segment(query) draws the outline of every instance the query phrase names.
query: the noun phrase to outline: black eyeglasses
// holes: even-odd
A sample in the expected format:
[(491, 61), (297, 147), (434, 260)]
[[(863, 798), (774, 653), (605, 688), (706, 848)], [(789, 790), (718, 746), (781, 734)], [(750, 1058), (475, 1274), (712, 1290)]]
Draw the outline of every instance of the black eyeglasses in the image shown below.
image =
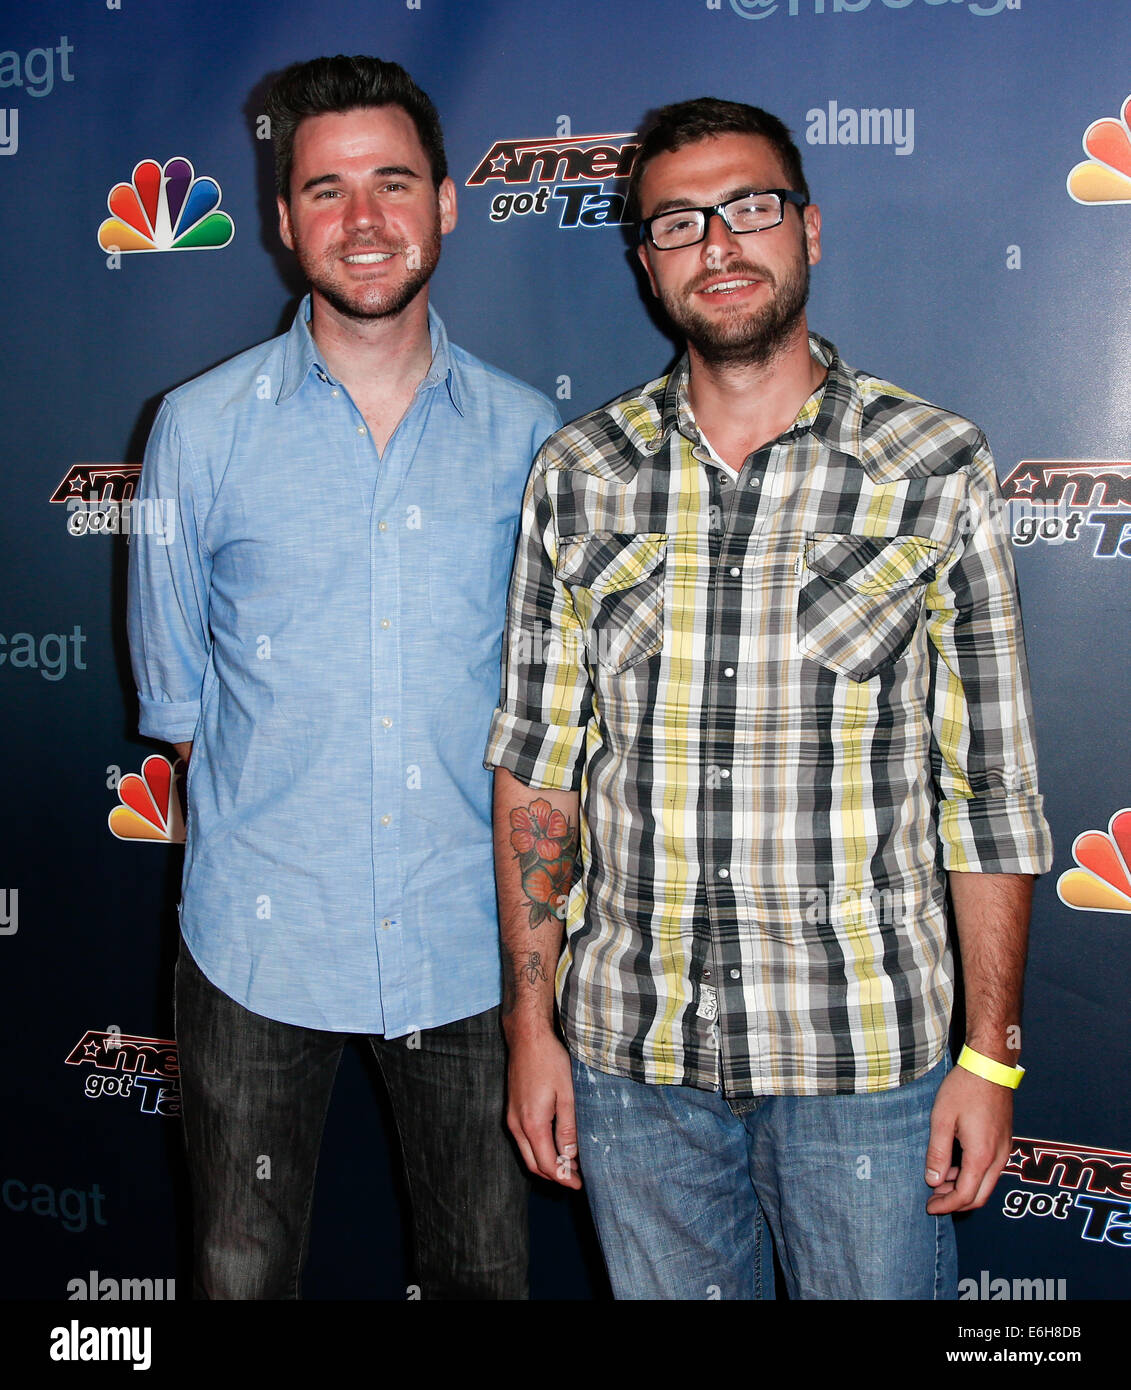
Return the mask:
[(774, 189), (750, 192), (722, 204), (706, 207), (673, 209), (643, 220), (639, 224), (640, 241), (649, 240), (657, 250), (678, 249), (696, 244), (705, 238), (710, 217), (717, 214), (732, 233), (745, 234), (771, 229), (783, 221), (785, 203), (792, 203), (800, 208), (808, 205), (804, 195), (790, 190)]

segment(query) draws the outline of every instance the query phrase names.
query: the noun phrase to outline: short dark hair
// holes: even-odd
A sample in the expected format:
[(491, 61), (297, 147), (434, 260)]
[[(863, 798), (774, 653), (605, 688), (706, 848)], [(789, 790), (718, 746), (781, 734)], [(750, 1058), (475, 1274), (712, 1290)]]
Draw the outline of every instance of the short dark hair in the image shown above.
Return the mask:
[(639, 189), (644, 170), (651, 161), (660, 154), (675, 151), (700, 140), (724, 134), (742, 134), (765, 137), (782, 161), (789, 186), (809, 200), (809, 189), (803, 173), (801, 157), (788, 129), (780, 119), (759, 107), (710, 97), (703, 97), (665, 106), (654, 113), (646, 123), (631, 173), (628, 187), (627, 206), (630, 217), (640, 217)]
[(265, 101), (274, 147), (276, 185), (279, 196), (289, 203), (295, 134), (302, 120), (317, 115), (393, 105), (401, 107), (413, 122), (430, 163), (433, 181), (437, 189), (448, 171), (439, 116), (432, 102), (400, 65), (364, 55), (351, 56), (321, 57), (288, 67), (273, 82)]

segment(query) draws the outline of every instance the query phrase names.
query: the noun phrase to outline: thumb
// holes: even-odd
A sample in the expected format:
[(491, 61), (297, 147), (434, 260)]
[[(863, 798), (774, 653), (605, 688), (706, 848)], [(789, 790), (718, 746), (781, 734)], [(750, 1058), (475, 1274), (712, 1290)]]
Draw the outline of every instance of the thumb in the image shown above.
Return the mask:
[(949, 1178), (953, 1167), (953, 1156), (956, 1131), (956, 1118), (949, 1107), (941, 1107), (937, 1102), (932, 1112), (925, 1166), (925, 1179), (928, 1185), (935, 1187)]

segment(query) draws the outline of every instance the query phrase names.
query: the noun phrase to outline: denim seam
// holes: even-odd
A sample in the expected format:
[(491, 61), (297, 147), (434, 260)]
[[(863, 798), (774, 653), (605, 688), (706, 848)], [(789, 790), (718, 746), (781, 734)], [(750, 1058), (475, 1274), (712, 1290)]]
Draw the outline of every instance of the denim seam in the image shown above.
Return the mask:
[(935, 1224), (935, 1268), (934, 1291), (934, 1301), (942, 1301), (942, 1239), (941, 1232), (942, 1218), (936, 1216), (934, 1220)]

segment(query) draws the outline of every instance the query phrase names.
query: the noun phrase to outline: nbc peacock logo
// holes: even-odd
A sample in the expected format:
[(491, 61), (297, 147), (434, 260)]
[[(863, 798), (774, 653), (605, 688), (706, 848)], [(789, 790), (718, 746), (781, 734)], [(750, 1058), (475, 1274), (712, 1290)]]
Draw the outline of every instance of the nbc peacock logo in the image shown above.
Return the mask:
[(1092, 830), (1083, 832), (1073, 841), (1072, 854), (1077, 866), (1061, 875), (1057, 885), (1058, 896), (1065, 905), (1078, 910), (1131, 914), (1131, 807), (1116, 812), (1111, 818), (1107, 832)]
[(737, 15), (745, 19), (754, 20), (765, 18), (774, 13), (778, 7), (776, 0), (731, 0), (731, 7)]
[(177, 785), (178, 778), (173, 764), (160, 755), (152, 754), (144, 760), (140, 774), (128, 773), (120, 778), (117, 788), (120, 804), (110, 811), (108, 819), (109, 828), (116, 838), (129, 841), (145, 841), (169, 844), (185, 842), (185, 827)]
[(1089, 158), (1073, 167), (1067, 179), (1067, 189), (1073, 200), (1086, 205), (1131, 203), (1131, 95), (1123, 105), (1120, 117), (1104, 117), (1091, 123), (1083, 136), (1083, 148)]
[(98, 232), (98, 242), (103, 251), (127, 253), (223, 248), (234, 238), (234, 222), (227, 212), (217, 210), (222, 197), (219, 184), (211, 177), (196, 177), (191, 161), (179, 156), (161, 165), (149, 158), (136, 164), (130, 182), (115, 184), (106, 199), (112, 216), (103, 221)]

